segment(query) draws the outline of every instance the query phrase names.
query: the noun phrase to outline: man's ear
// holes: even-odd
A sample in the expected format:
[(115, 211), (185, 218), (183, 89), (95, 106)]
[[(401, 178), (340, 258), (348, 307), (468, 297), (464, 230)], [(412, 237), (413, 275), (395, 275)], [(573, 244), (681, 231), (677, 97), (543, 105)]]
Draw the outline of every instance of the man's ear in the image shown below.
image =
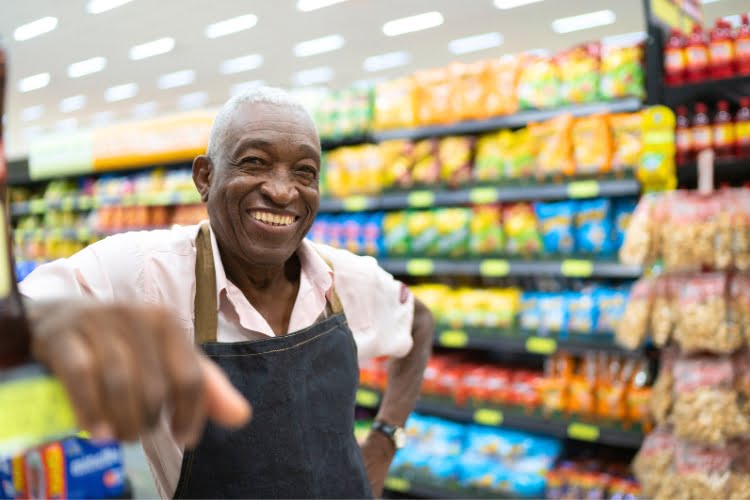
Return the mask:
[(194, 158), (192, 169), (192, 176), (195, 186), (200, 194), (202, 202), (207, 202), (214, 168), (212, 160), (207, 155), (200, 155)]

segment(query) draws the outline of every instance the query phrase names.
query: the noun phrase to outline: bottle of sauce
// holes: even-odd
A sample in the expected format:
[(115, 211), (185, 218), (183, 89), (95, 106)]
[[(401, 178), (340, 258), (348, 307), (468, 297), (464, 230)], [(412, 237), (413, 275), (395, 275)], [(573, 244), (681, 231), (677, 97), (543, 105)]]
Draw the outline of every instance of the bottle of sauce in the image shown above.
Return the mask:
[(709, 62), (708, 39), (700, 26), (696, 25), (693, 30), (688, 39), (686, 47), (686, 79), (688, 83), (693, 83), (705, 80), (708, 76)]
[(735, 51), (736, 70), (739, 75), (750, 75), (750, 20), (747, 13), (742, 15), (742, 22), (735, 35)]
[(676, 145), (676, 164), (683, 165), (689, 162), (692, 158), (692, 136), (690, 120), (688, 114), (688, 110), (687, 106), (682, 105), (677, 107), (675, 139)]
[(735, 127), (732, 115), (729, 110), (729, 104), (726, 100), (722, 100), (717, 103), (717, 110), (714, 116), (713, 125), (713, 147), (717, 158), (724, 158), (733, 156), (735, 152)]
[(750, 97), (744, 95), (740, 100), (740, 106), (735, 116), (735, 133), (736, 153), (738, 157), (746, 158), (750, 158)]
[(695, 104), (691, 130), (693, 156), (697, 156), (697, 154), (704, 150), (712, 147), (712, 129), (709, 117), (707, 113), (707, 105), (701, 101)]
[(733, 32), (729, 23), (719, 18), (716, 23), (715, 28), (711, 31), (709, 47), (710, 67), (710, 76), (715, 79), (729, 78), (735, 74), (735, 42)]
[[(15, 273), (6, 202), (6, 191), (7, 165), (5, 161), (2, 139), (2, 123), (0, 123), (0, 370), (23, 364), (30, 361), (30, 329), (25, 317), (23, 305), (16, 283)], [(5, 91), (6, 71), (6, 62), (5, 53), (0, 46), (0, 114), (2, 116)]]
[(678, 29), (673, 29), (671, 33), (665, 48), (665, 81), (668, 86), (682, 85), (685, 81), (686, 60), (685, 49), (686, 41), (684, 36)]

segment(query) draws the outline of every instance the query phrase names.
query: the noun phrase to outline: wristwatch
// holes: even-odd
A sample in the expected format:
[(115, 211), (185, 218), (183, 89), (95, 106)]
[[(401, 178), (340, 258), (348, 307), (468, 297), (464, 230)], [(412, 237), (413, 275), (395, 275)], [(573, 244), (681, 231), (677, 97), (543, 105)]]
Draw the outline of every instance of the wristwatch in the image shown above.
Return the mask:
[(388, 424), (382, 421), (377, 420), (372, 423), (372, 430), (381, 432), (390, 438), (396, 450), (403, 448), (406, 444), (407, 439), (406, 434), (403, 428), (398, 426)]

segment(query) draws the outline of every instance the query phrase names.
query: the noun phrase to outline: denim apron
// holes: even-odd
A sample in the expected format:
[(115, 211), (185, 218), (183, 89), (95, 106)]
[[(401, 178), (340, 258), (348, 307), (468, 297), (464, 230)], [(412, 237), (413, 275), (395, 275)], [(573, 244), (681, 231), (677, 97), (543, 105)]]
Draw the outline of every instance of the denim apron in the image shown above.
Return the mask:
[(208, 224), (203, 224), (196, 240), (195, 340), (205, 354), (221, 367), (234, 385), (253, 404), (253, 417), (249, 424), (238, 430), (227, 430), (209, 422), (197, 447), (185, 451), (175, 498), (373, 498), (360, 450), (354, 436), (355, 395), (359, 379), (356, 346), (337, 297), (332, 298), (327, 307), (329, 315), (308, 328), (282, 336), (255, 341), (220, 343), (216, 341), (217, 312), (215, 271)]

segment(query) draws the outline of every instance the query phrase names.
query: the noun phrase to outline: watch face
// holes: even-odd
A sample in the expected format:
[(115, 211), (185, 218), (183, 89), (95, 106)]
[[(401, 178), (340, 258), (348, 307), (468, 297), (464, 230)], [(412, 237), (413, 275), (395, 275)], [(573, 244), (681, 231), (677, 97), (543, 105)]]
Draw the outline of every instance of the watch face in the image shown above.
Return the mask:
[(401, 428), (397, 428), (393, 435), (394, 442), (397, 449), (401, 449), (405, 446), (407, 441), (407, 437), (405, 431)]

